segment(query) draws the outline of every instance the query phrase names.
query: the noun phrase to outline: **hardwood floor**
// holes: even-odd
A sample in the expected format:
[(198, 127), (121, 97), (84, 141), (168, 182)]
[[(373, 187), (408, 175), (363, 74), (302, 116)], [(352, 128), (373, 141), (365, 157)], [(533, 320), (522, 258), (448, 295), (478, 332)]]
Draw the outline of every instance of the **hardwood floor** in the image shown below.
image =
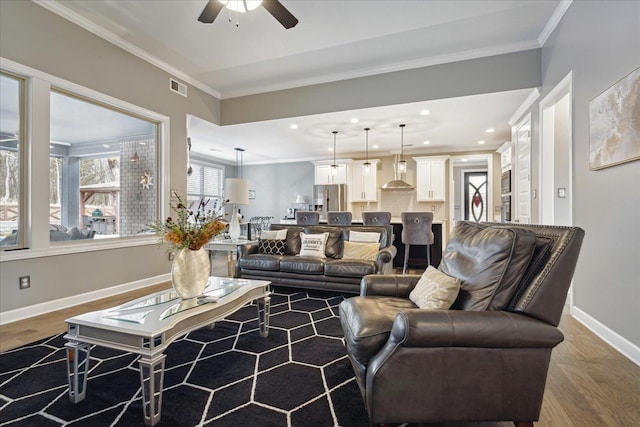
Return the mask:
[[(605, 426), (640, 427), (640, 368), (600, 339), (566, 312), (561, 319), (560, 327), (566, 340), (553, 350), (540, 419), (534, 426), (541, 427), (601, 427)], [(171, 287), (167, 283), (115, 296), (21, 321), (0, 326), (0, 351), (5, 351), (66, 331), (65, 319), (84, 312), (110, 307), (149, 293)], [(214, 260), (214, 275), (226, 276), (226, 256), (220, 255)], [(509, 423), (464, 423), (465, 427), (469, 425), (488, 427), (513, 425)]]

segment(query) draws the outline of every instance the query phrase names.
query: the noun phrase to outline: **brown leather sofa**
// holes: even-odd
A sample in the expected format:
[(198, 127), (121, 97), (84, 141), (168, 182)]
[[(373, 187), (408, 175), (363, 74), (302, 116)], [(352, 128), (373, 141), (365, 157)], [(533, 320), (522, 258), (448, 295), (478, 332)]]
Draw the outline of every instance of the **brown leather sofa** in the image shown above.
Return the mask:
[[(359, 293), (361, 279), (366, 275), (391, 273), (393, 268), (392, 263), (397, 250), (392, 243), (393, 228), (389, 226), (370, 226), (352, 225), (348, 226), (330, 225), (311, 225), (307, 226), (272, 224), (270, 230), (287, 230), (284, 255), (272, 255), (258, 252), (258, 244), (247, 244), (239, 246), (236, 267), (235, 276), (250, 279), (270, 280), (275, 285), (352, 293)], [(351, 230), (380, 233), (379, 249), (374, 260), (348, 259), (343, 256), (344, 241), (349, 239)], [(325, 250), (326, 258), (302, 257), (298, 255), (301, 248), (300, 232), (310, 234), (329, 233)]]
[[(534, 225), (476, 224), (463, 222), (457, 224), (452, 232), (439, 269), (449, 275), (462, 279), (462, 286), (451, 310), (425, 310), (417, 308), (408, 298), (420, 277), (415, 275), (368, 276), (362, 279), (360, 296), (347, 299), (340, 304), (340, 316), (348, 354), (368, 412), (371, 423), (424, 423), (478, 421), (513, 421), (518, 425), (531, 425), (539, 418), (551, 350), (563, 340), (563, 334), (557, 328), (574, 271), (584, 234), (581, 228)], [(531, 246), (531, 232), (535, 241)], [(494, 286), (483, 286), (490, 281)]]

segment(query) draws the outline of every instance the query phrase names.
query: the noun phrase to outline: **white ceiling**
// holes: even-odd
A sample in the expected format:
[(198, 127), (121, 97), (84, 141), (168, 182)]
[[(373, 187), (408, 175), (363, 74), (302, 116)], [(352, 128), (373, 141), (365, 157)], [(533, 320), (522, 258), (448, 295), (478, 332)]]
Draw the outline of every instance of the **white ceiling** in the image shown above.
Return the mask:
[[(102, 1), (57, 0), (37, 2), (170, 72), (174, 75), (220, 98), (225, 98), (441, 63), (540, 47), (552, 26), (567, 7), (567, 1), (519, 0), (475, 1), (281, 0), (282, 4), (301, 21), (296, 27), (286, 30), (263, 8), (230, 17), (224, 9), (213, 24), (202, 24), (196, 20), (208, 0), (166, 0), (160, 1), (126, 0)], [(400, 147), (398, 123), (406, 122), (405, 143), (409, 152), (427, 139), (432, 141), (432, 151), (457, 151), (477, 148), (478, 139), (486, 140), (485, 148), (495, 148), (510, 138), (507, 121), (528, 95), (528, 90), (416, 104), (371, 109), (249, 124), (220, 127), (193, 119), (191, 133), (193, 149), (229, 161), (235, 160), (234, 146), (246, 148), (245, 164), (287, 160), (329, 158), (328, 146), (332, 144), (331, 130), (338, 129), (338, 157), (362, 155), (364, 148), (364, 126), (371, 126), (370, 143), (381, 147), (371, 155), (385, 155)], [(431, 116), (415, 114), (425, 107), (431, 110)], [(295, 133), (288, 128), (293, 120), (300, 126)], [(482, 134), (489, 126), (497, 129), (493, 135)], [(347, 122), (354, 116), (361, 119), (355, 126)]]

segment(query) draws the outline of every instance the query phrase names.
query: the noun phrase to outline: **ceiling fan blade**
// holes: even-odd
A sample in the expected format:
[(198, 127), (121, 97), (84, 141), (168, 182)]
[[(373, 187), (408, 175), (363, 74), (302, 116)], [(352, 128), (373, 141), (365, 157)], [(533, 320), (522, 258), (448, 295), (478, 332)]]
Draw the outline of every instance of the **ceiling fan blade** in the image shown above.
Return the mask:
[(213, 23), (213, 22), (224, 7), (223, 4), (216, 0), (209, 0), (198, 19), (201, 23)]
[(262, 5), (267, 11), (287, 29), (297, 26), (296, 25), (299, 21), (277, 0), (263, 0)]

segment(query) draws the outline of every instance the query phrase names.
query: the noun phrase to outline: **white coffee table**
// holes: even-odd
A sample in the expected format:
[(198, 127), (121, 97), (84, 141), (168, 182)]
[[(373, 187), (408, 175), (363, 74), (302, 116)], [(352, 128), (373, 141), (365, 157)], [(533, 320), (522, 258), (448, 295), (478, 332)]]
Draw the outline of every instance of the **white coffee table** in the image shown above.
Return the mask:
[(161, 418), (162, 397), (165, 355), (164, 351), (172, 342), (192, 331), (211, 324), (237, 311), (252, 301), (257, 301), (257, 307), (260, 335), (266, 337), (269, 331), (270, 293), (270, 281), (256, 280), (210, 277), (203, 296), (184, 301), (171, 289), (155, 293), (109, 309), (91, 312), (67, 319), (68, 329), (66, 336), (67, 360), (70, 400), (76, 404), (85, 398), (91, 345), (97, 345), (141, 355), (139, 363), (142, 390), (144, 422), (148, 425), (155, 425)]

